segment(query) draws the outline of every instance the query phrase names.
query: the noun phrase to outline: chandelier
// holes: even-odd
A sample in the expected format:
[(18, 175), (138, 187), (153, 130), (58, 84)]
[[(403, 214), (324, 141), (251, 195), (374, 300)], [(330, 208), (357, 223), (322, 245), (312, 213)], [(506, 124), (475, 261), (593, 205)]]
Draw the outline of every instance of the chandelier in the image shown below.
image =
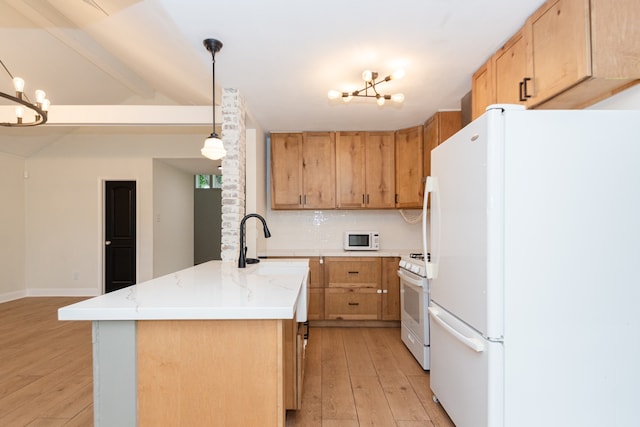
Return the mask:
[(330, 90), (328, 93), (328, 98), (333, 100), (334, 99), (342, 98), (344, 102), (349, 102), (354, 97), (366, 97), (375, 98), (378, 105), (383, 106), (386, 100), (391, 100), (400, 103), (404, 101), (404, 96), (402, 93), (392, 94), (384, 94), (377, 91), (376, 86), (382, 83), (401, 78), (405, 75), (403, 70), (398, 70), (378, 81), (377, 82), (378, 73), (370, 70), (365, 70), (362, 74), (362, 78), (365, 83), (365, 87), (359, 90), (355, 90), (350, 92), (342, 92), (335, 90)]
[[(46, 97), (45, 91), (39, 90), (35, 90), (35, 96), (36, 102), (32, 103), (28, 96), (24, 92), (25, 81), (19, 77), (14, 77), (1, 59), (0, 63), (13, 82), (15, 90), (15, 96), (0, 91), (0, 97), (7, 99), (17, 105), (15, 110), (16, 118), (16, 122), (0, 122), (0, 126), (11, 127), (18, 127), (35, 126), (43, 124), (47, 122), (47, 114), (50, 102)], [(33, 119), (26, 120), (25, 113), (25, 108), (29, 111), (33, 113)]]
[(206, 39), (202, 42), (206, 48), (212, 55), (212, 73), (213, 87), (212, 92), (213, 110), (212, 127), (213, 127), (211, 135), (205, 140), (205, 144), (201, 150), (202, 155), (213, 160), (218, 160), (222, 158), (226, 155), (226, 151), (221, 140), (215, 130), (215, 70), (215, 54), (221, 49), (223, 45), (219, 40), (213, 39)]

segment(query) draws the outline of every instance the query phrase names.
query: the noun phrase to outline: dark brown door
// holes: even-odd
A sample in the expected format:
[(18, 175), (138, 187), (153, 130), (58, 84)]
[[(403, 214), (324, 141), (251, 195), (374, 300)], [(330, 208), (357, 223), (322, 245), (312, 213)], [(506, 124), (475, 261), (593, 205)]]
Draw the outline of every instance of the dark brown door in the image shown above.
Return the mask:
[(136, 181), (107, 181), (105, 188), (105, 293), (133, 285), (136, 281)]

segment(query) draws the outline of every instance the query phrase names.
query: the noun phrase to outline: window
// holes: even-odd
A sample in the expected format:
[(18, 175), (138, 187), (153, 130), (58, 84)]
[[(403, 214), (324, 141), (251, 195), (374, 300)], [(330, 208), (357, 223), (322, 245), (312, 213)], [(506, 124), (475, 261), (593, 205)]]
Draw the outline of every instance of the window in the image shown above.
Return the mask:
[(199, 189), (222, 188), (222, 175), (195, 175), (195, 188)]

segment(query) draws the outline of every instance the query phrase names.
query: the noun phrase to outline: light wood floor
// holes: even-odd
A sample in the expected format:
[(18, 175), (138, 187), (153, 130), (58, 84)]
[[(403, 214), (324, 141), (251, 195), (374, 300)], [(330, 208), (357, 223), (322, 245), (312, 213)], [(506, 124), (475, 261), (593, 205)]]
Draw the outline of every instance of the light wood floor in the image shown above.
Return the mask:
[[(429, 389), (429, 375), (423, 371), (402, 343), (397, 328), (312, 328), (307, 351), (302, 409), (287, 413), (287, 426), (349, 427), (353, 426), (412, 427), (416, 426), (433, 427), (454, 426), (439, 405), (433, 403)], [(76, 302), (79, 298), (26, 298), (0, 304), (0, 426), (56, 427), (61, 426), (91, 426), (93, 422), (91, 342), (91, 322), (63, 322), (57, 320), (57, 308)]]

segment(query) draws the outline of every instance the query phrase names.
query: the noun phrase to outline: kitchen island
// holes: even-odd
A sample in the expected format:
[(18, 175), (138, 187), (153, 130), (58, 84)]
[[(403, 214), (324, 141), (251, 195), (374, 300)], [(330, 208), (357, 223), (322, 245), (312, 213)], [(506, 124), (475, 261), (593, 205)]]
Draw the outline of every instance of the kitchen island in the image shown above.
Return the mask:
[(96, 426), (186, 425), (191, 426), (230, 425), (284, 426), (286, 407), (295, 407), (296, 384), (301, 386), (301, 366), (304, 347), (298, 325), (306, 320), (308, 297), (308, 260), (290, 260), (264, 261), (239, 270), (233, 262), (212, 261), (59, 309), (59, 320), (90, 320), (93, 324), (94, 394), (94, 420)]

